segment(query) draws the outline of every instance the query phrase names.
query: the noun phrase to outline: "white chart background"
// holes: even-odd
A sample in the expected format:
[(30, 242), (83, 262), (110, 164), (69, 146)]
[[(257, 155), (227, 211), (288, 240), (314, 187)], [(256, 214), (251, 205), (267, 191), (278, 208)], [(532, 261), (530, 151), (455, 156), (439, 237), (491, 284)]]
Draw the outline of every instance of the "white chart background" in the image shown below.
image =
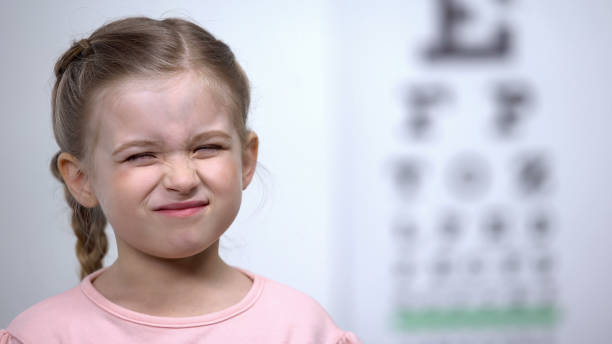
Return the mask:
[[(454, 28), (461, 46), (482, 46), (493, 40), (500, 26), (511, 32), (511, 48), (502, 56), (483, 58), (454, 58), (432, 62), (425, 57), (427, 50), (440, 40), (442, 1), (397, 2), (376, 6), (366, 1), (335, 7), (336, 71), (334, 82), (338, 97), (336, 112), (342, 116), (333, 130), (339, 139), (335, 185), (340, 187), (333, 203), (338, 210), (335, 225), (340, 229), (336, 246), (348, 249), (337, 254), (339, 267), (351, 266), (342, 276), (347, 289), (336, 289), (336, 300), (343, 300), (343, 315), (369, 343), (609, 343), (612, 337), (608, 324), (612, 315), (612, 301), (607, 297), (612, 281), (608, 271), (612, 256), (609, 247), (611, 188), (608, 179), (612, 161), (606, 151), (610, 123), (610, 91), (612, 70), (607, 63), (612, 53), (612, 6), (609, 2), (533, 1), (452, 1), (470, 14)], [(497, 248), (477, 233), (482, 216), (490, 209), (500, 208), (510, 216), (508, 245), (521, 265), (520, 284), (527, 300), (550, 297), (556, 311), (548, 325), (462, 326), (421, 327), (412, 331), (394, 330), (391, 314), (397, 305), (396, 289), (401, 276), (395, 268), (398, 261), (411, 256), (415, 272), (409, 276), (418, 291), (407, 296), (414, 309), (443, 308), (456, 300), (455, 291), (467, 309), (493, 294), (493, 304), (507, 286), (504, 279), (454, 277), (449, 289), (431, 282), (431, 263), (444, 254), (461, 270), (464, 257), (477, 256), (486, 267), (492, 269)], [(495, 136), (491, 124), (497, 112), (496, 84), (508, 81), (525, 85), (532, 100), (520, 110), (523, 114), (514, 137), (503, 139)], [(531, 211), (544, 208), (552, 217), (551, 233), (544, 249), (552, 260), (550, 289), (539, 289), (541, 285), (530, 276), (530, 262), (540, 249), (529, 243), (525, 225)], [(487, 190), (467, 201), (458, 196), (447, 183), (453, 162), (466, 151), (488, 164), (490, 178)], [(407, 121), (415, 112), (407, 100), (411, 87), (441, 85), (446, 91), (443, 101), (430, 111), (431, 129), (426, 140), (416, 140), (407, 133)], [(540, 194), (522, 197), (515, 181), (521, 154), (537, 152), (546, 158), (546, 182)], [(404, 156), (417, 157), (422, 164), (418, 190), (409, 201), (397, 198), (401, 192), (394, 180), (394, 161)], [(464, 237), (452, 246), (445, 243), (436, 231), (437, 222), (449, 209), (459, 211), (464, 225)], [(393, 226), (397, 218), (414, 220), (420, 227), (408, 245), (402, 244)]]

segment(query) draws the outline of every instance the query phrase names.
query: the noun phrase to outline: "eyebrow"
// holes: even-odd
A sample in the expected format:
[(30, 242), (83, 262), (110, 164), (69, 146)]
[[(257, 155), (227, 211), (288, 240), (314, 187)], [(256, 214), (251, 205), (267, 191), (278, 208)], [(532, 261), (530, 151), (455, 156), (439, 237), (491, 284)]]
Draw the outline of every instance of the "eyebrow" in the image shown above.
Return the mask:
[[(121, 144), (113, 151), (112, 156), (116, 155), (125, 150), (132, 147), (156, 147), (160, 146), (159, 142), (147, 139), (140, 139), (136, 140), (125, 142)], [(195, 142), (213, 137), (221, 137), (224, 139), (231, 140), (231, 136), (227, 133), (223, 131), (219, 130), (213, 130), (209, 131), (202, 132), (194, 136), (191, 140), (191, 145)]]

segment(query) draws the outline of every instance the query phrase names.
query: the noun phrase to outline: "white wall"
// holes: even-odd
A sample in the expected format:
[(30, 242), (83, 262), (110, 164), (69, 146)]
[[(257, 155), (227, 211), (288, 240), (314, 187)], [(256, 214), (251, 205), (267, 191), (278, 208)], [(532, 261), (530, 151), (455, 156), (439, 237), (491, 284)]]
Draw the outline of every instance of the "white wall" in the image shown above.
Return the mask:
[[(226, 236), (222, 253), (230, 262), (302, 290), (321, 302), (341, 326), (355, 332), (367, 343), (475, 342), (502, 343), (504, 331), (488, 328), (483, 332), (422, 330), (408, 333), (391, 329), (390, 315), (397, 305), (392, 293), (398, 278), (391, 270), (398, 257), (391, 224), (398, 214), (424, 222), (424, 239), (414, 241), (410, 252), (424, 253), (416, 267), (424, 267), (429, 250), (440, 246), (432, 229), (444, 209), (459, 209), (467, 217), (471, 235), (465, 246), (480, 255), (482, 240), (476, 238), (476, 225), (487, 206), (504, 205), (520, 224), (528, 212), (541, 206), (556, 213), (554, 234), (549, 248), (556, 264), (553, 273), (559, 319), (552, 328), (520, 330), (526, 337), (543, 330), (539, 343), (609, 343), (611, 338), (612, 303), (608, 296), (612, 283), (607, 264), (612, 261), (610, 242), (612, 192), (608, 178), (612, 170), (609, 154), (612, 100), (612, 5), (608, 0), (570, 1), (521, 1), (457, 0), (480, 15), (469, 19), (463, 35), (478, 43), (500, 22), (511, 26), (515, 43), (510, 59), (502, 60), (430, 64), (420, 54), (437, 37), (437, 1), (334, 2), (232, 1), (161, 1), (112, 1), (64, 1), (60, 7), (56, 2), (15, 1), (2, 3), (0, 12), (2, 132), (0, 146), (4, 168), (1, 175), (0, 220), (0, 329), (27, 306), (76, 285), (78, 265), (62, 189), (48, 171), (48, 161), (57, 149), (50, 127), (49, 99), (53, 64), (73, 39), (79, 39), (110, 19), (130, 15), (191, 17), (230, 45), (251, 79), (253, 88), (251, 124), (261, 138), (260, 162), (269, 170), (247, 191), (241, 214)], [(530, 85), (535, 101), (526, 109), (530, 116), (519, 135), (510, 141), (494, 140), (487, 126), (496, 109), (492, 100), (496, 81), (521, 80)], [(430, 140), (419, 142), (402, 135), (402, 124), (409, 112), (404, 97), (407, 87), (435, 82), (449, 87), (453, 94), (449, 103), (438, 109), (440, 118)], [(477, 201), (458, 201), (443, 183), (445, 167), (461, 151), (479, 152), (492, 167), (492, 191)], [(551, 160), (553, 177), (547, 193), (538, 198), (521, 198), (509, 184), (516, 155), (531, 150), (547, 153)], [(426, 163), (422, 193), (407, 203), (399, 200), (391, 178), (392, 158), (405, 155), (418, 156)], [(408, 292), (409, 302), (444, 304), (445, 291), (418, 299)], [(528, 260), (530, 250), (518, 242), (512, 242), (521, 259)], [(481, 282), (464, 283), (480, 297)], [(106, 264), (117, 255), (113, 249)]]
[[(76, 39), (82, 38), (108, 20), (129, 15), (144, 15), (155, 17), (181, 16), (193, 19), (230, 45), (252, 82), (252, 108), (249, 125), (260, 135), (260, 162), (270, 173), (261, 172), (247, 192), (240, 215), (222, 242), (222, 254), (232, 263), (292, 286), (311, 295), (329, 309), (330, 303), (329, 237), (332, 187), (327, 167), (331, 161), (327, 85), (328, 67), (324, 49), (328, 22), (324, 4), (317, 2), (290, 5), (278, 2), (207, 1), (139, 2), (109, 1), (102, 2), (84, 1), (45, 2), (33, 1), (2, 2), (0, 13), (1, 57), (2, 80), (0, 84), (3, 123), (0, 147), (4, 166), (1, 179), (0, 254), (0, 328), (6, 327), (12, 318), (32, 304), (69, 288), (78, 282), (78, 266), (73, 247), (75, 241), (68, 222), (70, 214), (63, 198), (63, 190), (50, 174), (47, 163), (57, 150), (50, 126), (49, 96), (53, 80), (52, 70), (55, 60)], [(107, 265), (117, 256), (114, 247), (107, 260)]]

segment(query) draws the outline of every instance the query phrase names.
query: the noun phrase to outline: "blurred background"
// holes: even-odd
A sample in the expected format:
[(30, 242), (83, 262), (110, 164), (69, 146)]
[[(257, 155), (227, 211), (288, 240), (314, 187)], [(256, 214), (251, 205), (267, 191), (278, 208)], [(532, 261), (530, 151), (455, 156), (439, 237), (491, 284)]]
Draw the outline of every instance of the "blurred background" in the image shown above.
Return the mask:
[[(256, 182), (246, 191), (241, 214), (222, 239), (222, 254), (229, 262), (306, 292), (320, 302), (342, 328), (353, 331), (367, 343), (566, 343), (610, 343), (612, 339), (611, 262), (612, 188), (608, 181), (612, 168), (608, 148), (612, 126), (612, 1), (529, 0), (297, 1), (66, 1), (49, 1), (3, 1), (0, 6), (2, 131), (0, 142), (3, 166), (0, 182), (0, 328), (5, 328), (18, 313), (43, 299), (69, 289), (78, 283), (78, 265), (62, 187), (52, 178), (47, 164), (57, 149), (51, 129), (49, 103), (55, 60), (72, 44), (106, 22), (123, 16), (184, 17), (195, 21), (230, 45), (252, 81), (253, 103), (249, 125), (261, 136), (260, 168)], [(113, 247), (106, 260), (108, 266), (117, 255)]]

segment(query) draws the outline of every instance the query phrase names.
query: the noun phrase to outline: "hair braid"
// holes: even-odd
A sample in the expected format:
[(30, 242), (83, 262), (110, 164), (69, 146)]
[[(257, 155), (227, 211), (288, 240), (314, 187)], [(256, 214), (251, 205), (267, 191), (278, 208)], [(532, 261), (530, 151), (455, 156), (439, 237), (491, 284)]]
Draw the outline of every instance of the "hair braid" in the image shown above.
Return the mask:
[(72, 210), (71, 225), (77, 238), (76, 247), (76, 254), (80, 264), (80, 279), (103, 267), (102, 261), (108, 250), (108, 241), (105, 231), (106, 219), (100, 207), (91, 208), (87, 208), (78, 203), (65, 184), (57, 166), (57, 159), (60, 153), (59, 151), (53, 158), (51, 162), (51, 170), (54, 176), (64, 184), (64, 190), (65, 198)]

